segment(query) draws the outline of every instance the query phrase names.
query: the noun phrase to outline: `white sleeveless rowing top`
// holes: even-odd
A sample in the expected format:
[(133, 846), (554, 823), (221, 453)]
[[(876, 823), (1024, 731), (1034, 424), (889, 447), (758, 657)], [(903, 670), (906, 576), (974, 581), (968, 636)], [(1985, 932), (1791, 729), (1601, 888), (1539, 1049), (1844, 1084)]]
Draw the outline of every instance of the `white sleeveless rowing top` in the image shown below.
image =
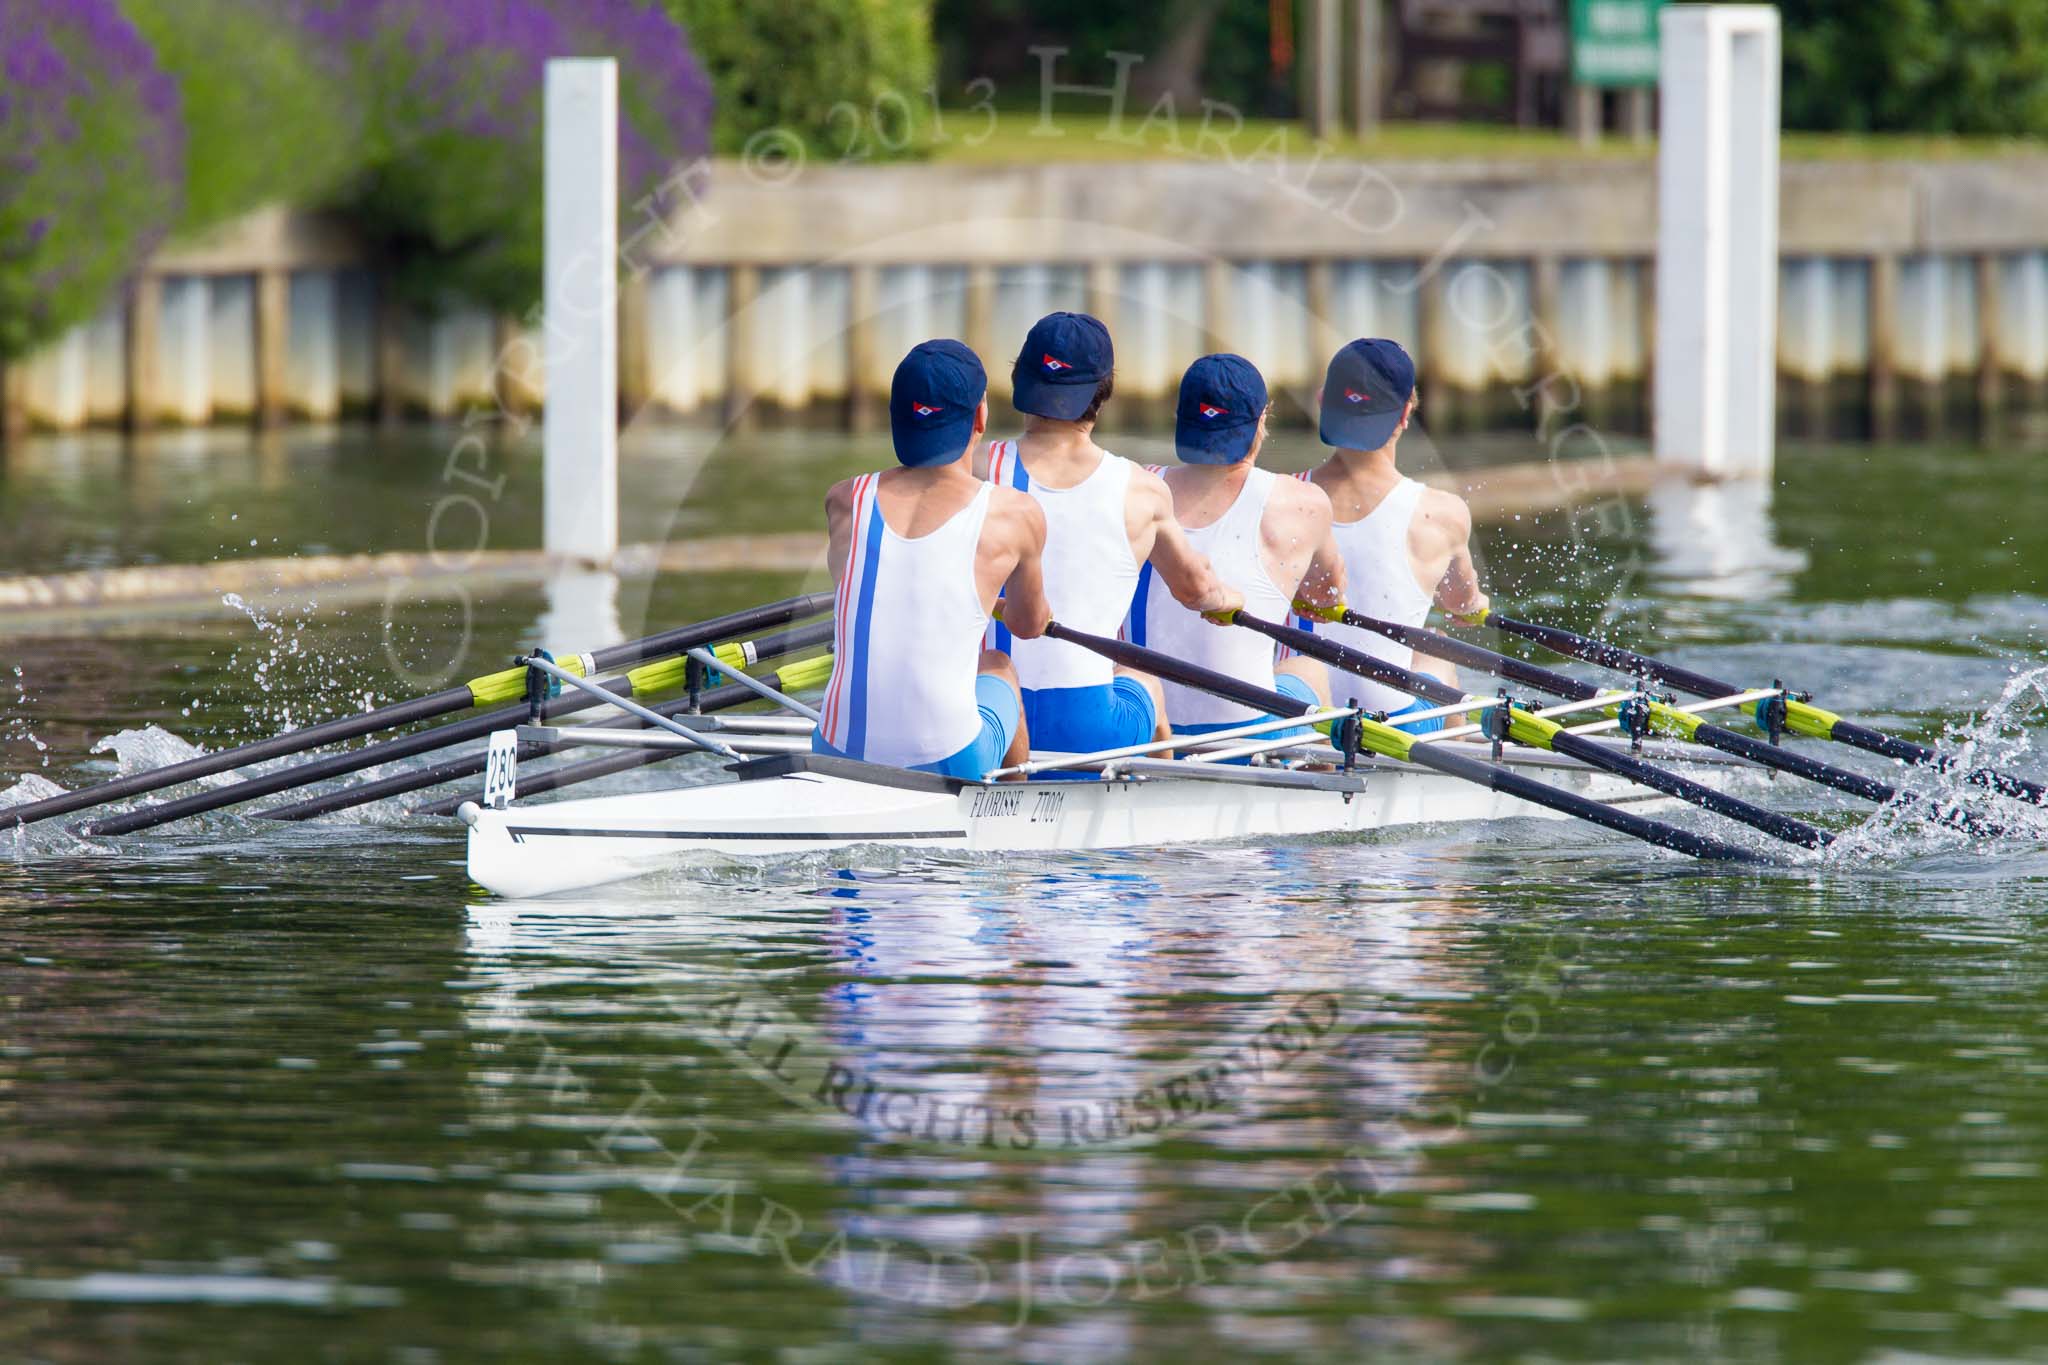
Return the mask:
[[(1247, 629), (1217, 627), (1178, 603), (1148, 564), (1126, 628), (1131, 641), (1270, 690), (1275, 688), (1275, 649), (1269, 638)], [(1207, 528), (1182, 528), (1194, 548), (1207, 556), (1218, 576), (1244, 594), (1246, 612), (1270, 621), (1286, 621), (1292, 597), (1271, 581), (1261, 551), (1263, 517), (1276, 478), (1270, 471), (1254, 468), (1230, 508)], [(1169, 720), (1174, 725), (1214, 724), (1265, 719), (1265, 713), (1172, 682), (1163, 682)]]
[(964, 508), (931, 533), (911, 540), (888, 528), (877, 501), (878, 474), (861, 475), (854, 487), (851, 549), (837, 589), (834, 623), (834, 663), (823, 706), (820, 733), (825, 743), (848, 756), (903, 767), (949, 758), (977, 737), (981, 724), (976, 695), (976, 678), (987, 616), (977, 584), (978, 549), (993, 489), (985, 484)]
[[(1420, 626), (1426, 622), (1433, 596), (1417, 583), (1408, 552), (1409, 534), (1425, 486), (1405, 476), (1367, 515), (1357, 521), (1333, 523), (1333, 537), (1345, 565), (1347, 605), (1360, 614), (1403, 625)], [(1339, 623), (1314, 622), (1314, 632), (1403, 668), (1414, 668), (1413, 650), (1372, 632)], [(1333, 697), (1345, 701), (1355, 698), (1366, 710), (1392, 712), (1415, 699), (1380, 682), (1345, 674), (1332, 679)]]
[[(1073, 487), (1054, 490), (1030, 478), (1013, 441), (1000, 441), (989, 448), (988, 482), (1008, 485), (1031, 495), (1044, 512), (1048, 534), (1042, 560), (1045, 591), (1055, 620), (1075, 630), (1113, 637), (1124, 622), (1142, 567), (1132, 554), (1127, 523), (1127, 502), (1132, 463), (1107, 451), (1093, 472)], [(1023, 687), (1033, 690), (1108, 685), (1115, 675), (1112, 661), (1073, 644), (1047, 639), (1016, 640), (998, 621), (991, 628), (990, 645), (1011, 655)]]

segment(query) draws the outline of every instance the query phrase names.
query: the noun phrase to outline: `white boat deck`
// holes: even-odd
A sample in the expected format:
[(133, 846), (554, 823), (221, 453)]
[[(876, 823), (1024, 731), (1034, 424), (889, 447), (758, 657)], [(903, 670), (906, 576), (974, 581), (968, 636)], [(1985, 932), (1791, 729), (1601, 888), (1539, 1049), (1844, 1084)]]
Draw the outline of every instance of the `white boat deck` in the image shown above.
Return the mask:
[[(1374, 831), (1402, 826), (1558, 815), (1472, 783), (1405, 765), (1365, 758), (1350, 772), (1231, 766), (1152, 758), (1126, 759), (1111, 778), (968, 783), (845, 760), (785, 754), (739, 765), (740, 781), (602, 797), (466, 811), (471, 878), (496, 894), (518, 897), (545, 895), (626, 880), (696, 856), (741, 859), (872, 845), (979, 852), (1117, 849), (1242, 839), (1280, 839)], [(1668, 799), (1559, 755), (1509, 749), (1503, 765), (1567, 792), (1631, 809), (1671, 804)], [(1644, 756), (1684, 762), (1717, 786), (1761, 770), (1699, 750), (1651, 744)], [(1488, 745), (1450, 741), (1475, 757), (1491, 757)]]

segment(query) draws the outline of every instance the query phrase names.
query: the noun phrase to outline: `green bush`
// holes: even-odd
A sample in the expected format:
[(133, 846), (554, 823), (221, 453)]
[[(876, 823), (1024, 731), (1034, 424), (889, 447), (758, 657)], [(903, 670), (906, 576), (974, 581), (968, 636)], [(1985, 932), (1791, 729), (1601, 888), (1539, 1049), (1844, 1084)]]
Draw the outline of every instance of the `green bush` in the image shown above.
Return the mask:
[(881, 160), (915, 153), (927, 140), (935, 66), (931, 32), (931, 0), (662, 0), (688, 33), (691, 45), (711, 76), (716, 96), (714, 148), (725, 153), (740, 153), (755, 134), (781, 129), (795, 136), (811, 156), (836, 160)]
[[(1296, 101), (1287, 81), (1275, 82), (1270, 53), (1271, 14), (1266, 0), (1076, 0), (937, 0), (935, 20), (947, 86), (955, 92), (968, 81), (984, 77), (997, 85), (996, 102), (1008, 108), (1038, 108), (1042, 63), (1030, 48), (1049, 46), (1069, 49), (1058, 61), (1057, 78), (1063, 84), (1109, 85), (1117, 72), (1111, 53), (1137, 53), (1144, 59), (1131, 68), (1131, 99), (1138, 117), (1163, 93), (1172, 92), (1181, 118), (1198, 118), (1202, 98), (1230, 106), (1247, 116), (1293, 116)], [(1068, 102), (1076, 112), (1102, 112), (1106, 107), (1099, 98)]]
[(122, 0), (123, 8), (180, 88), (186, 136), (186, 203), (178, 228), (187, 233), (230, 219), (267, 203), (312, 204), (322, 203), (358, 168), (362, 131), (361, 101), (351, 97), (345, 56), (318, 43), (319, 35), (264, 0)]
[(2048, 136), (2048, 2), (2028, 0), (1780, 0), (1784, 48), (1783, 114), (1786, 126), (1799, 130)]

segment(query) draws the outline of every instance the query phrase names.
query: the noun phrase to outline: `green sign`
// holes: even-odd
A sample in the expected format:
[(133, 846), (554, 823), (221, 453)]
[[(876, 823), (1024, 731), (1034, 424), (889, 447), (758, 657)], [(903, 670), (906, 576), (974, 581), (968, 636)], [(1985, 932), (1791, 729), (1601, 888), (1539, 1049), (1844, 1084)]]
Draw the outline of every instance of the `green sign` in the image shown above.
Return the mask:
[(1659, 72), (1658, 12), (1664, 0), (1572, 0), (1570, 8), (1572, 78), (1578, 84), (1605, 87), (1625, 87), (1655, 85)]

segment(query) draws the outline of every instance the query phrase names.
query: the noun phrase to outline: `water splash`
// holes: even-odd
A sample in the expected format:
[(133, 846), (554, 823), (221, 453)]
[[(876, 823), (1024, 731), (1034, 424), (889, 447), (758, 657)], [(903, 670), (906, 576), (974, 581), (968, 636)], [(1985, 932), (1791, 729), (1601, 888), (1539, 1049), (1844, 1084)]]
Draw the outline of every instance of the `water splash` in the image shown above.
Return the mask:
[(246, 617), (257, 631), (257, 641), (232, 653), (227, 666), (255, 683), (256, 694), (249, 703), (250, 717), (265, 734), (289, 732), (338, 715), (370, 710), (386, 698), (376, 689), (365, 686), (362, 671), (352, 658), (328, 658), (309, 643), (319, 602), (309, 599), (295, 616), (270, 615), (233, 591), (221, 597), (222, 604)]
[[(0, 810), (39, 801), (63, 794), (66, 789), (56, 782), (37, 773), (24, 773), (9, 787), (0, 791)], [(31, 828), (16, 824), (7, 834), (9, 851), (17, 862), (26, 861), (32, 851), (31, 840)]]
[[(96, 755), (112, 753), (115, 757), (117, 777), (124, 777), (198, 757), (206, 752), (203, 748), (151, 724), (142, 728), (119, 731), (95, 741), (89, 752)], [(218, 774), (204, 780), (209, 786), (232, 780), (231, 775)]]
[(4, 727), (0, 727), (0, 745), (11, 743), (24, 744), (34, 749), (38, 755), (38, 767), (47, 768), (51, 763), (50, 746), (33, 732), (28, 719), (29, 694), (26, 686), (23, 666), (17, 664), (13, 669), (15, 701)]
[[(1918, 799), (1910, 803), (1893, 802), (1841, 836), (1827, 852), (1827, 862), (1892, 863), (1940, 854), (1998, 857), (2048, 844), (2048, 809), (2004, 797), (1968, 780), (1967, 772), (1980, 766), (2025, 775), (2038, 760), (2035, 738), (2048, 724), (2048, 667), (2015, 671), (1995, 701), (1980, 716), (1946, 726), (1941, 749), (1958, 761), (1951, 769), (1898, 766), (1885, 773), (1886, 779)], [(1978, 823), (1978, 831), (1966, 827), (1965, 820)], [(1929, 819), (1929, 812), (1939, 812), (1943, 819)]]
[(0, 791), (0, 809), (21, 805), (50, 798), (64, 793), (66, 789), (59, 784), (37, 773), (24, 773), (12, 786)]

